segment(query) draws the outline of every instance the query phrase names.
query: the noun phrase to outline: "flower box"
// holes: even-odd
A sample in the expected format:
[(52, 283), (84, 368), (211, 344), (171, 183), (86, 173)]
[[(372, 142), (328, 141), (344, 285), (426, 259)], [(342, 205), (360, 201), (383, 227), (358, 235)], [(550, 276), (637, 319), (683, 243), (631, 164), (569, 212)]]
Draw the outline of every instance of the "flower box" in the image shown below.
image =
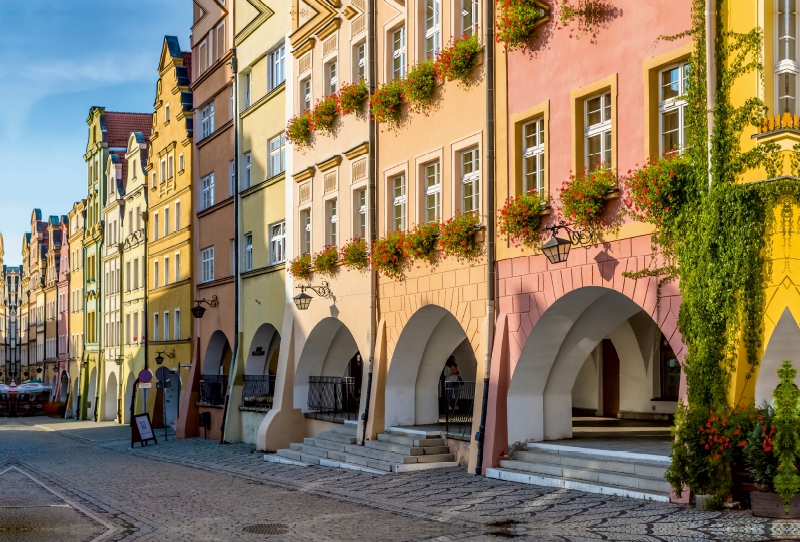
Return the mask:
[(800, 519), (800, 495), (795, 495), (791, 501), (788, 514), (785, 510), (783, 500), (779, 494), (771, 492), (758, 492), (754, 491), (750, 493), (751, 509), (754, 516), (761, 517), (784, 519)]

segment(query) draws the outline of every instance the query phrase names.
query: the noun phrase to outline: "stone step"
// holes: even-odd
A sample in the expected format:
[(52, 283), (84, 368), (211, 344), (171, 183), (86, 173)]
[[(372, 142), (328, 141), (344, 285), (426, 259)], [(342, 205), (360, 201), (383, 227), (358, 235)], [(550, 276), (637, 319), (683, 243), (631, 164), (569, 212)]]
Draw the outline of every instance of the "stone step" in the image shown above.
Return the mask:
[(321, 460), (319, 465), (324, 466), (352, 470), (374, 474), (387, 475), (387, 471), (375, 469), (361, 465), (352, 464), (344, 461)]
[(442, 431), (436, 430), (429, 430), (413, 427), (390, 427), (385, 431), (388, 433), (409, 436), (416, 438), (426, 439), (427, 438), (441, 438), (443, 433)]
[(607, 460), (618, 460), (642, 462), (661, 464), (668, 467), (671, 463), (670, 456), (637, 453), (624, 451), (572, 446), (538, 442), (534, 442), (527, 445), (528, 451), (534, 451), (542, 453), (575, 456), (588, 457), (604, 461)]
[(669, 493), (644, 491), (622, 486), (617, 486), (610, 484), (601, 484), (561, 477), (543, 476), (528, 472), (504, 468), (488, 468), (485, 475), (490, 478), (534, 485), (570, 489), (601, 494), (664, 502), (669, 502)]
[(634, 491), (652, 493), (669, 494), (670, 488), (669, 483), (662, 477), (655, 477), (623, 474), (618, 472), (594, 468), (583, 468), (541, 463), (534, 463), (516, 460), (500, 460), (500, 468), (536, 475), (572, 480), (578, 482), (586, 482), (611, 487), (624, 488)]
[(348, 463), (367, 467), (387, 472), (393, 472), (393, 463), (382, 461), (362, 456), (350, 454), (345, 454), (347, 458), (344, 460)]
[(345, 453), (349, 456), (353, 455), (358, 456), (365, 457), (394, 464), (413, 463), (417, 462), (417, 458), (421, 458), (425, 456), (414, 456), (398, 454), (355, 445), (345, 447)]
[(343, 451), (346, 444), (334, 441), (330, 441), (322, 439), (312, 438), (304, 438), (304, 444), (317, 447), (339, 452)]
[(303, 467), (311, 466), (307, 463), (297, 461), (276, 455), (277, 454), (264, 454), (263, 459), (267, 462), (299, 466), (305, 466)]
[(424, 452), (424, 455), (438, 455), (442, 454), (451, 455), (451, 451), (449, 446), (427, 446), (423, 448)]
[(387, 442), (415, 447), (438, 446), (446, 446), (446, 440), (439, 438), (432, 438), (422, 439), (411, 436), (404, 436), (399, 434), (387, 433), (378, 434), (378, 441), (383, 442)]
[(316, 456), (322, 458), (328, 458), (329, 449), (322, 448), (318, 448), (313, 446), (309, 446), (305, 444), (300, 444), (294, 443), (290, 445), (290, 449), (293, 451), (311, 455)]
[(318, 465), (320, 461), (320, 457), (300, 452), (294, 451), (290, 449), (281, 449), (276, 452), (279, 456), (296, 461), (299, 461), (305, 463)]
[(420, 447), (416, 447), (388, 442), (382, 442), (369, 440), (365, 442), (365, 447), (373, 449), (405, 455), (415, 456), (424, 454), (426, 449)]
[(450, 463), (455, 461), (455, 458), (453, 454), (448, 453), (446, 454), (426, 454), (422, 456), (417, 456), (417, 463)]
[(357, 434), (357, 424), (335, 424), (330, 431), (335, 433), (355, 437)]
[(626, 460), (615, 460), (611, 457), (601, 457), (577, 454), (563, 454), (545, 453), (535, 450), (529, 451), (517, 451), (512, 454), (514, 460), (541, 465), (551, 465), (557, 467), (591, 469), (597, 469), (624, 474), (663, 479), (668, 465), (662, 463)]
[(356, 438), (343, 434), (332, 432), (324, 432), (319, 434), (314, 438), (347, 444), (356, 444)]

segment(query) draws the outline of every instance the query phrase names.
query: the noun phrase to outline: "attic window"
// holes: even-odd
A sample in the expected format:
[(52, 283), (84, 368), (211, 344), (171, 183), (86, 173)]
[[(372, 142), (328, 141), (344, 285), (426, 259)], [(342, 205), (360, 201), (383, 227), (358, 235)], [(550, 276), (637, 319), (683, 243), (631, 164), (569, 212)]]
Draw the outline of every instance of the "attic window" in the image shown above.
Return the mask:
[(168, 102), (166, 105), (165, 103), (164, 118), (164, 122), (167, 123), (170, 121), (170, 105)]

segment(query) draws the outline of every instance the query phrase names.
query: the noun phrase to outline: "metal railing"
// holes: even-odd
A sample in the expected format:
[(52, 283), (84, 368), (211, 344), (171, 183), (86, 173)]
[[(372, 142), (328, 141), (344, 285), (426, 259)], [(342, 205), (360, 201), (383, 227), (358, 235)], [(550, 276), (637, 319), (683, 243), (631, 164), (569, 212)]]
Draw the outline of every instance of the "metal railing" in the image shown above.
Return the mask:
[(469, 436), (471, 433), (476, 382), (454, 381), (454, 382), (444, 382), (445, 387), (444, 391), (446, 432), (449, 434), (464, 436)]
[(200, 382), (200, 403), (204, 405), (219, 407), (223, 407), (228, 385), (228, 375), (210, 375), (202, 374)]
[(353, 377), (331, 377), (314, 376), (309, 377), (308, 408), (309, 412), (319, 414), (331, 416), (335, 419), (339, 415), (347, 415), (347, 420), (357, 416), (360, 404), (360, 388)]
[(245, 375), (242, 396), (242, 407), (262, 409), (271, 409), (273, 405), (273, 401), (276, 375)]

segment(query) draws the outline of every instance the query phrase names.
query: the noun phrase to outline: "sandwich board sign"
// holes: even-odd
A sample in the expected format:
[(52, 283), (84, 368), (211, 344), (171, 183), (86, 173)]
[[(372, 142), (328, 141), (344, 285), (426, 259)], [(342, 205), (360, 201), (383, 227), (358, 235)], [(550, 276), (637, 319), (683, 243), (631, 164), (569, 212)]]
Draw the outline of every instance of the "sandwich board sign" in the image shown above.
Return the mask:
[(150, 418), (148, 413), (134, 415), (131, 431), (131, 449), (137, 441), (143, 446), (147, 445), (148, 441), (152, 440), (157, 445), (157, 440), (152, 427)]

